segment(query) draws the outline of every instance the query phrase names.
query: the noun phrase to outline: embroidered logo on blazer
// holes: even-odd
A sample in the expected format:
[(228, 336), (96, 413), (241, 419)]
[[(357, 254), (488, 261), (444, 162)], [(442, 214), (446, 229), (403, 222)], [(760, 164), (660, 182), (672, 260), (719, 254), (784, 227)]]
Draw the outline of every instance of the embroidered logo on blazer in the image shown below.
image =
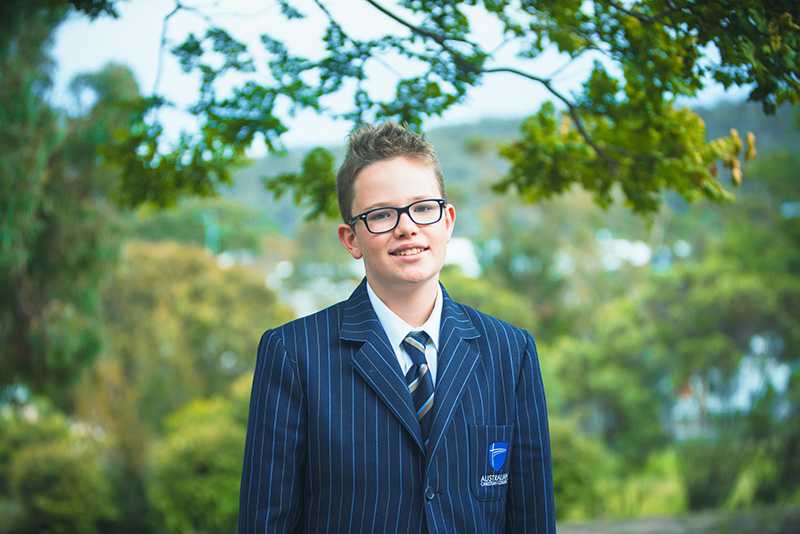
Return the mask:
[(496, 473), (501, 470), (505, 463), (507, 455), (508, 447), (506, 442), (492, 442), (488, 448), (488, 454), (489, 464), (494, 472), (494, 474), (488, 474), (481, 477), (480, 483), (481, 487), (501, 485), (507, 484), (508, 478), (508, 473)]
[(488, 450), (489, 458), (489, 464), (495, 472), (499, 471), (503, 466), (505, 462), (508, 448), (506, 442), (499, 441), (501, 442), (492, 442), (489, 446)]

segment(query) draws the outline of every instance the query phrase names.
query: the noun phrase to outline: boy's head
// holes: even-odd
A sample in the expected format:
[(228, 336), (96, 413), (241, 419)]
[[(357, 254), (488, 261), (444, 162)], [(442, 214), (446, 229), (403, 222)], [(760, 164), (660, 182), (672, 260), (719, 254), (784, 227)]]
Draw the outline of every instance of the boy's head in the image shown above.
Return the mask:
[(337, 190), (340, 212), (344, 222), (349, 223), (354, 214), (352, 210), (355, 193), (354, 187), (357, 176), (366, 167), (374, 163), (400, 157), (430, 165), (435, 174), (440, 198), (446, 198), (443, 176), (437, 156), (433, 147), (423, 136), (415, 133), (393, 122), (388, 122), (378, 125), (365, 125), (357, 129), (350, 135), (345, 159), (337, 174)]
[(447, 242), (452, 234), (455, 218), (455, 208), (446, 202), (442, 174), (434, 148), (422, 137), (392, 122), (376, 126), (363, 126), (351, 135), (346, 158), (337, 175), (337, 187), (340, 209), (344, 223), (339, 226), (338, 232), (341, 243), (355, 259), (363, 258), (368, 281), (374, 290), (405, 291), (421, 284), (435, 283), (444, 263)]

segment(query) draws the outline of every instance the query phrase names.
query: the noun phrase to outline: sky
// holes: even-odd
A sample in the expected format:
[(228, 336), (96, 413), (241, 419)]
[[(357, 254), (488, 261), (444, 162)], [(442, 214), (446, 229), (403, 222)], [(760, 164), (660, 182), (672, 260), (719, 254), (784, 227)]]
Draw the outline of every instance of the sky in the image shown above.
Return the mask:
[[(288, 22), (281, 14), (276, 2), (235, 0), (186, 0), (182, 4), (197, 7), (198, 11), (181, 11), (170, 18), (165, 31), (168, 46), (160, 55), (160, 45), (165, 16), (176, 6), (173, 0), (134, 0), (119, 3), (120, 18), (105, 17), (92, 21), (81, 15), (74, 15), (57, 30), (53, 51), (57, 64), (53, 97), (56, 103), (69, 108), (71, 100), (66, 88), (75, 74), (96, 70), (111, 61), (126, 64), (132, 68), (144, 94), (159, 93), (180, 105), (187, 105), (197, 93), (197, 79), (183, 74), (168, 49), (183, 40), (190, 31), (202, 35), (207, 24), (202, 16), (208, 16), (256, 52), (261, 49), (259, 35), (265, 33), (288, 44), (290, 51), (312, 57), (322, 52), (320, 36), (327, 22), (319, 8), (310, 0), (292, 1), (307, 16), (305, 20)], [(425, 127), (476, 121), (486, 117), (519, 117), (533, 112), (547, 99), (552, 98), (541, 85), (510, 74), (494, 74), (486, 77), (481, 85), (471, 90), (465, 102), (450, 109), (443, 117), (430, 120)], [(501, 47), (493, 56), (494, 65), (513, 66), (546, 77), (557, 71), (554, 84), (562, 93), (577, 89), (590, 71), (593, 58), (589, 56), (563, 68), (568, 59), (554, 51), (548, 51), (531, 62), (515, 58), (513, 47)], [(334, 0), (326, 3), (334, 16), (351, 35), (364, 38), (391, 32), (405, 35), (407, 30), (365, 3), (356, 4), (353, 0)], [(282, 139), (288, 147), (342, 143), (351, 125), (343, 121), (334, 121), (311, 112), (300, 112), (294, 117), (287, 117), (290, 130)], [(416, 65), (389, 60), (382, 65), (378, 64), (370, 72), (369, 89), (386, 98), (392, 94), (399, 74), (413, 72)], [(498, 24), (475, 9), (469, 14), (476, 40), (491, 50), (501, 43)], [(166, 112), (161, 117), (170, 135), (175, 136), (182, 129), (192, 129), (192, 117), (185, 113)], [(697, 104), (708, 104), (722, 97), (731, 98), (720, 86), (710, 86), (696, 99)], [(349, 95), (343, 94), (328, 100), (330, 107), (343, 111), (348, 108)], [(403, 13), (388, 1), (384, 5)], [(251, 155), (261, 155), (256, 147)]]

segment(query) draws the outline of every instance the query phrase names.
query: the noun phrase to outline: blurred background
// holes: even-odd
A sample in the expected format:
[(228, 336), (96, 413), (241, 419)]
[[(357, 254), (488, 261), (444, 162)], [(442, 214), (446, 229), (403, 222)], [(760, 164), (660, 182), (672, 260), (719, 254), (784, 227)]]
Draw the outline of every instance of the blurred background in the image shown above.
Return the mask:
[[(209, 92), (187, 34), (219, 24), (242, 28), (241, 42), (248, 42), (246, 25), (282, 26), (294, 3), (277, 2), (261, 11), (216, 1), (193, 6), (167, 2), (6, 2), (0, 13), (0, 532), (233, 532), (255, 351), (262, 331), (346, 298), (364, 274), (337, 242), (331, 180), (354, 116), (343, 117), (353, 96), (293, 110), (290, 105), (273, 110), (281, 129), (260, 116), (259, 136), (224, 137), (245, 68), (226, 81), (229, 91)], [(685, 167), (655, 168), (640, 160), (628, 167), (603, 166), (575, 122), (565, 123), (569, 109), (536, 86), (502, 77), (485, 83), (469, 79), (462, 95), (456, 83), (428, 94), (433, 103), (451, 87), (455, 98), (437, 112), (422, 101), (417, 108), (389, 109), (388, 103), (361, 118), (406, 120), (422, 129), (439, 152), (450, 200), (459, 212), (442, 280), (454, 298), (530, 330), (537, 339), (550, 412), (557, 513), (562, 532), (788, 532), (800, 528), (800, 109), (795, 44), (790, 44), (784, 98), (759, 98), (760, 81), (743, 78), (725, 84), (700, 73), (705, 83), (658, 97), (670, 105), (618, 108), (615, 128), (600, 120), (615, 115), (614, 105), (630, 105), (636, 99), (626, 89), (615, 104), (584, 82), (599, 60), (585, 60), (552, 35), (534, 66), (551, 72), (567, 54), (571, 70), (556, 91), (573, 99), (587, 130), (607, 151), (615, 142), (635, 152), (641, 146)], [(592, 16), (646, 22), (660, 3), (595, 2)], [(608, 72), (628, 81), (630, 68), (647, 65), (647, 57), (605, 62)], [(346, 18), (349, 4), (319, 10), (316, 24), (322, 33), (335, 15)], [(401, 3), (396, 12), (412, 16), (437, 10), (426, 3)], [(216, 37), (214, 50), (229, 60), (236, 43)], [(434, 16), (419, 27), (466, 31)], [(324, 97), (322, 93), (289, 93), (294, 102)], [(371, 24), (350, 12), (355, 34)], [(275, 81), (292, 59), (287, 55), (272, 69)], [(723, 48), (699, 48), (716, 62)], [(312, 1), (297, 8), (310, 11), (328, 4)], [(777, 13), (798, 21), (796, 6)], [(207, 142), (195, 161), (192, 143)], [(487, 14), (469, 14), (477, 28)], [(655, 121), (685, 112), (676, 123)], [(542, 11), (555, 20), (570, 12)], [(640, 121), (628, 131), (625, 116)], [(541, 155), (531, 145), (557, 151)]]

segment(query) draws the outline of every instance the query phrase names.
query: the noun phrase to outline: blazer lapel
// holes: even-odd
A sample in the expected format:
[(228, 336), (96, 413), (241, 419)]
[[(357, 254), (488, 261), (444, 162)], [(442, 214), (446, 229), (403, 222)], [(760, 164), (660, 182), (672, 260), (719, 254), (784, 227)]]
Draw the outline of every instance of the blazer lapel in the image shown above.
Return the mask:
[(467, 341), (481, 336), (462, 308), (452, 300), (442, 285), (443, 303), (437, 365), (437, 373), (433, 411), (433, 422), (427, 446), (428, 460), (432, 458), (452, 418), (453, 414), (472, 373), (478, 364), (480, 355), (473, 342)]
[(389, 409), (400, 421), (424, 454), (425, 450), (411, 397), (406, 386), (397, 357), (369, 300), (365, 278), (345, 303), (342, 311), (340, 339), (362, 343), (361, 348), (353, 353), (352, 362), (355, 369)]

